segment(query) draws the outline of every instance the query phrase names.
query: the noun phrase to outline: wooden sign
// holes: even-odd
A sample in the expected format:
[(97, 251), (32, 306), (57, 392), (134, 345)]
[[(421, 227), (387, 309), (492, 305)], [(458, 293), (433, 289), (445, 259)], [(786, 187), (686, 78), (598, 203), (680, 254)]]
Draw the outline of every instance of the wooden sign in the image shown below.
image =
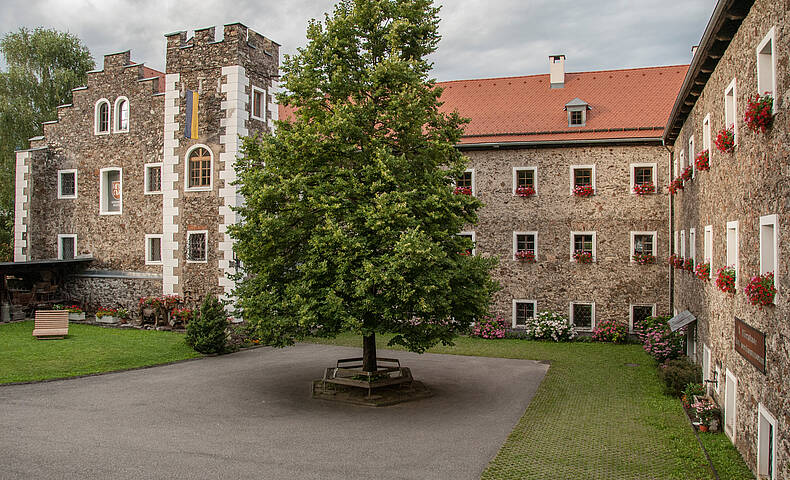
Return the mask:
[(766, 374), (766, 353), (765, 334), (753, 328), (740, 319), (735, 316), (735, 337), (734, 335), (735, 350), (762, 373)]

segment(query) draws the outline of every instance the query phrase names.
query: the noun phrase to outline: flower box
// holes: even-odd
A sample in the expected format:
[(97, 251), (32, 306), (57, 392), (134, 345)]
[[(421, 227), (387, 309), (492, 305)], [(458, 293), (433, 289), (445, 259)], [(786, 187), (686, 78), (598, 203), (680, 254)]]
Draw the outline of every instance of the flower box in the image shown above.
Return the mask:
[(640, 184), (634, 184), (633, 190), (636, 195), (646, 195), (651, 194), (655, 192), (655, 185), (651, 182), (647, 182)]
[(722, 291), (726, 293), (735, 294), (735, 287), (736, 273), (734, 267), (728, 266), (719, 269), (717, 273), (716, 286)]
[(678, 177), (671, 181), (668, 187), (668, 190), (670, 194), (674, 194), (679, 190), (685, 189), (684, 188), (684, 182), (682, 177)]
[(592, 185), (576, 185), (573, 190), (573, 195), (575, 196), (584, 198), (592, 196), (594, 192)]
[(683, 182), (687, 182), (692, 180), (693, 176), (693, 169), (690, 165), (686, 167), (685, 167), (681, 174), (679, 178), (682, 179)]
[(683, 267), (682, 265), (683, 270), (690, 272), (694, 272), (694, 260), (690, 258), (686, 258), (683, 262)]
[(84, 321), (86, 317), (84, 312), (74, 313), (76, 312), (69, 312), (68, 317), (70, 322), (71, 321)]
[(766, 93), (765, 95), (758, 95), (749, 98), (744, 120), (749, 129), (756, 133), (758, 132), (763, 133), (772, 126), (773, 120), (772, 107), (773, 109), (773, 100), (772, 96)]
[(684, 265), (684, 258), (674, 254), (669, 256), (668, 263), (672, 266), (676, 268), (681, 269), (682, 269)]
[(127, 311), (121, 308), (117, 309), (112, 308), (100, 307), (97, 311), (95, 315), (96, 321), (99, 323), (112, 324), (123, 323), (128, 315)]
[(574, 251), (573, 256), (574, 260), (578, 263), (588, 264), (593, 262), (593, 256), (591, 252), (579, 251)]
[(528, 250), (523, 250), (521, 251), (517, 251), (515, 254), (516, 259), (521, 262), (530, 263), (535, 263), (535, 256), (534, 251)]
[(761, 309), (765, 306), (773, 304), (776, 292), (774, 281), (774, 275), (772, 271), (764, 274), (752, 277), (749, 283), (744, 289), (747, 299), (751, 305), (757, 306)]
[(472, 195), (472, 191), (471, 187), (462, 187), (458, 186), (460, 187), (455, 187), (454, 192), (457, 195), (467, 195), (471, 196)]
[(651, 254), (643, 253), (635, 253), (632, 258), (633, 258), (634, 262), (640, 265), (654, 264), (656, 260), (655, 256)]
[(734, 152), (735, 144), (734, 127), (731, 127), (720, 130), (715, 141), (715, 144), (718, 150), (724, 153), (730, 153)]
[(535, 195), (536, 193), (535, 189), (531, 186), (521, 186), (517, 187), (515, 192), (517, 196), (524, 197), (529, 197)]
[(695, 266), (695, 276), (699, 279), (707, 282), (710, 278), (710, 263), (702, 263)]
[(705, 150), (700, 151), (695, 160), (695, 165), (698, 171), (705, 171), (709, 170), (710, 166), (709, 161), (709, 152), (706, 148)]

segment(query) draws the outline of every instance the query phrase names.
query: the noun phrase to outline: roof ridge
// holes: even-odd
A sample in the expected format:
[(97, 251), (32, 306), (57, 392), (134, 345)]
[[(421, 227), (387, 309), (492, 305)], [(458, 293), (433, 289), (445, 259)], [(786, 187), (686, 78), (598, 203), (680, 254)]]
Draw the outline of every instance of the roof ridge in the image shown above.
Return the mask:
[[(674, 65), (663, 65), (647, 67), (639, 67), (615, 69), (603, 70), (595, 70), (575, 72), (566, 72), (566, 75), (601, 73), (620, 72), (624, 72), (640, 70), (665, 69), (674, 68), (688, 68), (689, 64), (678, 64)], [(520, 75), (496, 77), (476, 78), (441, 81), (436, 82), (437, 85), (466, 82), (502, 80), (527, 78), (540, 77), (548, 77), (550, 73), (541, 73), (543, 74)]]

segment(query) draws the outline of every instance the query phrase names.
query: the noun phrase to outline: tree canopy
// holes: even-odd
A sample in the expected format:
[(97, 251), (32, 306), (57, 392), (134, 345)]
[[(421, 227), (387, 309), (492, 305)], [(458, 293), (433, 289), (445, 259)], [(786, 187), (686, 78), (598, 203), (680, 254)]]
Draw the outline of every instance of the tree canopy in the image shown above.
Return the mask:
[(332, 336), (348, 330), (365, 336), (365, 348), (376, 333), (394, 333), (392, 341), (418, 353), (440, 342), (449, 343), (474, 320), (487, 315), (492, 294), (498, 287), (489, 274), (497, 260), (469, 255), (473, 246), (468, 238), (457, 235), (465, 226), (476, 223), (480, 200), (470, 195), (454, 194), (454, 182), (465, 170), (468, 161), (456, 148), (465, 122), (457, 113), (446, 114), (439, 111), (441, 90), (429, 76), (432, 64), (425, 58), (438, 47), (438, 11), (429, 0), (342, 0), (324, 22), (312, 21), (307, 30), (308, 45), (283, 62), (284, 91), (278, 101), (293, 110), (293, 116), (278, 123), (277, 134), (244, 139), (245, 157), (238, 162), (239, 188), (246, 201), (239, 211), (244, 220), (230, 228), (244, 271), (237, 277), (237, 306), (261, 339), (278, 346), (288, 345), (307, 335)]
[(71, 103), (71, 89), (85, 84), (86, 72), (94, 68), (94, 62), (86, 46), (74, 35), (50, 29), (38, 28), (32, 31), (21, 27), (17, 32), (6, 34), (0, 41), (0, 51), (7, 67), (5, 71), (0, 71), (0, 246), (0, 255), (7, 254), (10, 242), (13, 219), (14, 173), (15, 167), (14, 150), (30, 148), (28, 139), (41, 134), (41, 123), (57, 118), (57, 105)]

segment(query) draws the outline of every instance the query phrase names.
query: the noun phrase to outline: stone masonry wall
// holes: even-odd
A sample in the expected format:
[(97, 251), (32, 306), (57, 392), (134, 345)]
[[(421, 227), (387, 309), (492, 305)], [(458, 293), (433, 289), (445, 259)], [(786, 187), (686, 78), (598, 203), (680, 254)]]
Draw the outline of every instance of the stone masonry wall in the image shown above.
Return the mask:
[[(700, 262), (704, 259), (704, 227), (711, 224), (713, 231), (712, 268), (715, 279), (705, 282), (683, 273), (675, 273), (677, 311), (688, 309), (697, 317), (697, 362), (703, 362), (703, 344), (711, 350), (711, 376), (716, 366), (721, 370), (718, 386), (711, 392), (723, 406), (725, 398), (725, 371), (730, 370), (737, 379), (735, 444), (753, 471), (757, 472), (758, 404), (768, 410), (777, 419), (777, 468), (773, 478), (790, 478), (790, 319), (790, 272), (786, 257), (787, 248), (786, 233), (790, 227), (790, 137), (790, 57), (790, 2), (757, 0), (716, 67), (684, 125), (674, 145), (675, 157), (688, 148), (688, 138), (694, 134), (697, 152), (685, 152), (685, 156), (692, 159), (702, 149), (703, 119), (710, 113), (712, 147), (709, 171), (697, 172), (694, 180), (676, 195), (676, 230), (696, 229), (696, 259)], [(748, 98), (758, 93), (756, 48), (772, 27), (775, 28), (776, 90), (777, 113), (773, 128), (765, 134), (751, 133), (743, 120)], [(748, 304), (743, 288), (751, 277), (760, 273), (760, 216), (778, 214), (778, 271), (774, 272), (778, 291), (774, 306), (761, 309)], [(734, 350), (734, 316), (766, 334), (766, 374), (761, 373)], [(715, 285), (716, 270), (725, 266), (727, 257), (726, 228), (730, 221), (738, 221), (739, 268), (736, 293), (732, 295), (721, 292)], [(724, 128), (724, 91), (735, 78), (738, 136), (735, 153), (728, 154), (718, 151), (713, 143), (719, 130)]]
[(82, 307), (88, 311), (92, 312), (101, 307), (123, 308), (127, 310), (131, 319), (136, 319), (138, 310), (139, 298), (146, 296), (160, 296), (162, 291), (161, 279), (147, 278), (137, 278), (126, 275), (113, 277), (94, 275), (78, 275), (70, 277), (64, 288), (65, 293), (74, 301), (78, 302)]
[[(485, 205), (480, 211), (476, 234), (476, 255), (499, 256), (500, 262), (494, 274), (503, 287), (495, 299), (494, 310), (509, 322), (512, 317), (512, 299), (537, 300), (537, 311), (550, 310), (568, 315), (571, 301), (595, 302), (595, 321), (614, 319), (628, 323), (631, 304), (656, 304), (657, 315), (668, 313), (668, 272), (666, 257), (668, 249), (666, 180), (668, 173), (668, 151), (657, 145), (585, 146), (471, 150), (465, 152), (474, 171), (477, 195)], [(639, 265), (631, 261), (630, 231), (657, 231), (657, 264)], [(592, 264), (577, 264), (571, 260), (571, 231), (595, 231), (597, 238), (597, 261)], [(630, 166), (635, 163), (656, 163), (657, 194), (642, 196), (632, 194), (630, 186)], [(596, 165), (596, 194), (589, 198), (577, 198), (570, 194), (570, 165)], [(537, 231), (538, 261), (531, 264), (513, 260), (513, 231)], [(537, 167), (537, 197), (523, 198), (513, 195), (513, 167)]]

